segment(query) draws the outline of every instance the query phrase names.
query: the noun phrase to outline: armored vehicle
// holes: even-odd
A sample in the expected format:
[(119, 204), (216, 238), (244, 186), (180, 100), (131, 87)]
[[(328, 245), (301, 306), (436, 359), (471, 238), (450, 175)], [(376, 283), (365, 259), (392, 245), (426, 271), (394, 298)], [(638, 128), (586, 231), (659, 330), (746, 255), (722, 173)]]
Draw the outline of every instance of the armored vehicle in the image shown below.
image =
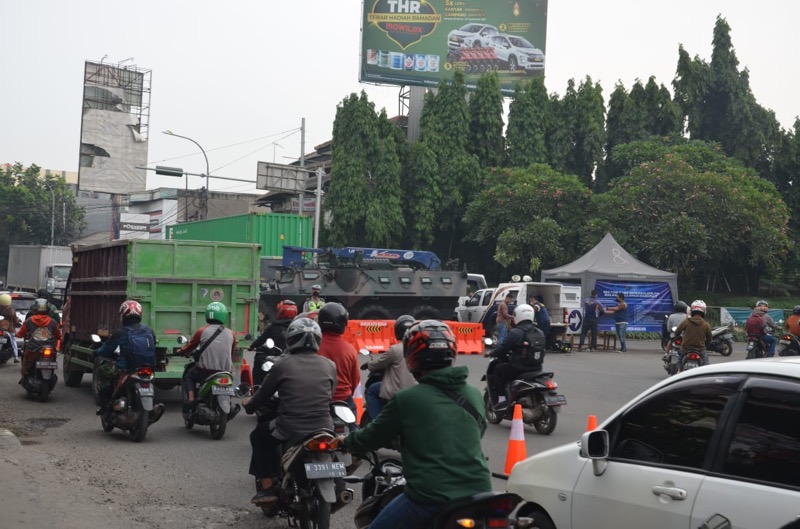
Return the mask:
[(284, 246), (282, 264), (274, 268), (275, 276), (269, 282), (269, 288), (261, 291), (260, 311), (266, 320), (274, 319), (277, 302), (286, 299), (294, 300), (300, 307), (310, 296), (312, 285), (321, 285), (321, 297), (327, 302), (339, 302), (348, 309), (351, 319), (394, 319), (405, 313), (420, 319), (449, 317), (460, 296), (464, 296), (468, 287), (468, 275), (466, 271), (453, 271), (441, 270), (441, 261), (433, 252), (350, 247), (321, 249)]

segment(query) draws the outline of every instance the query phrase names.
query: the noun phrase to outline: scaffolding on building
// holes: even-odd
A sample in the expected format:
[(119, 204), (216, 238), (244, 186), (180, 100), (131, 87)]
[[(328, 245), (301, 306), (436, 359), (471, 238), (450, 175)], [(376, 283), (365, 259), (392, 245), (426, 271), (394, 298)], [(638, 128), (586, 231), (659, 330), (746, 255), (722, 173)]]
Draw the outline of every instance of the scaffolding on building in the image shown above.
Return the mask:
[(145, 142), (149, 136), (150, 103), (152, 70), (125, 63), (132, 59), (127, 59), (115, 64), (104, 63), (102, 58), (100, 61), (86, 61), (84, 77), (84, 96), (83, 100), (84, 108), (88, 108), (128, 113), (137, 117), (138, 126), (136, 131)]

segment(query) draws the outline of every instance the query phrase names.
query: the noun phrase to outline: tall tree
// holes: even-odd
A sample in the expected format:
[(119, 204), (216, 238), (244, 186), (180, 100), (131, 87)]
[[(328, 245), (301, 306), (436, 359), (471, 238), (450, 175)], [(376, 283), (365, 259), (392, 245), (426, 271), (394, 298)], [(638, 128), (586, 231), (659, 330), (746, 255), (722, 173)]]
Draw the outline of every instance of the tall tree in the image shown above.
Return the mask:
[(546, 139), (549, 115), (549, 98), (544, 85), (544, 77), (538, 77), (525, 83), (518, 83), (512, 100), (509, 107), (508, 124), (506, 133), (507, 155), (508, 165), (512, 167), (527, 167), (533, 163), (546, 163), (548, 159)]
[[(606, 126), (606, 145), (605, 149), (606, 157), (603, 170), (599, 172), (598, 180), (595, 190), (604, 190), (613, 179), (622, 175), (621, 168), (615, 165), (611, 156), (612, 151), (616, 146), (634, 141), (643, 139), (646, 135), (641, 114), (634, 99), (630, 96), (622, 83), (618, 82), (609, 98), (609, 102)], [(637, 82), (636, 86), (642, 86)]]
[(476, 90), (471, 96), (469, 102), (470, 121), (469, 128), (469, 152), (477, 156), (480, 167), (498, 167), (504, 158), (503, 123), (503, 97), (500, 91), (500, 86), (497, 73), (493, 71), (481, 75), (477, 82)]
[(405, 172), (405, 179), (404, 208), (406, 215), (407, 239), (413, 249), (431, 248), (435, 240), (439, 206), (442, 197), (439, 185), (439, 170), (436, 156), (427, 143), (421, 141), (411, 145), (408, 154), (408, 161)]
[(594, 83), (588, 75), (578, 88), (574, 117), (571, 121), (575, 123), (574, 134), (574, 142), (575, 148), (572, 166), (568, 167), (567, 173), (578, 175), (589, 188), (593, 188), (595, 171), (603, 163), (606, 140), (605, 121), (605, 106), (602, 94), (602, 88), (599, 83)]
[(651, 135), (664, 136), (682, 132), (682, 118), (680, 108), (673, 100), (669, 91), (663, 84), (659, 85), (655, 82), (655, 77), (651, 75), (644, 89), (643, 107), (642, 111), (645, 130)]
[[(366, 240), (370, 246), (385, 247), (398, 246), (405, 237), (405, 221), (403, 209), (401, 179), (402, 168), (394, 133), (390, 133), (378, 139), (375, 156), (371, 163), (368, 184), (368, 200), (366, 208), (365, 229)], [(379, 121), (391, 126), (384, 111), (379, 117)], [(385, 125), (379, 129), (389, 130)]]
[(12, 244), (51, 244), (51, 234), (54, 245), (66, 245), (79, 236), (86, 225), (84, 208), (76, 204), (74, 195), (63, 179), (52, 175), (40, 176), (41, 168), (34, 164), (26, 167), (19, 163), (0, 166), (0, 231), (0, 269), (4, 270), (8, 260), (8, 246)]

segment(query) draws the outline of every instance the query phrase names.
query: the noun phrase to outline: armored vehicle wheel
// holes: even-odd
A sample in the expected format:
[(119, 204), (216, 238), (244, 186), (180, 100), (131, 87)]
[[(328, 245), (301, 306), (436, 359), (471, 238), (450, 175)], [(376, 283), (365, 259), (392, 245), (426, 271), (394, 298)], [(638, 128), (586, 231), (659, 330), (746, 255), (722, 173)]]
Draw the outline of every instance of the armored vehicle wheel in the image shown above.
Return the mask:
[(418, 320), (431, 319), (440, 319), (441, 317), (440, 311), (434, 307), (429, 305), (422, 305), (415, 308), (411, 313), (414, 318)]
[(357, 313), (357, 316), (352, 319), (361, 320), (386, 320), (391, 319), (389, 312), (383, 307), (379, 305), (367, 305)]

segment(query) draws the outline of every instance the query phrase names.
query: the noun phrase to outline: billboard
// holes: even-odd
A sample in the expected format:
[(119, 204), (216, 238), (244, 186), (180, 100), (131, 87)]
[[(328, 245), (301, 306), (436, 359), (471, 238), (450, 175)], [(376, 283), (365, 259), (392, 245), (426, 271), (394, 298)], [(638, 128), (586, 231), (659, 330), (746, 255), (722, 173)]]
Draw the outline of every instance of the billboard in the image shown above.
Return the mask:
[(124, 194), (146, 190), (146, 171), (135, 167), (146, 165), (148, 149), (148, 131), (150, 71), (138, 69), (134, 66), (125, 66), (85, 62), (78, 185), (80, 190), (119, 194)]
[[(641, 283), (634, 282), (598, 281), (594, 284), (598, 301), (605, 307), (617, 306), (616, 293), (623, 293), (628, 306), (628, 332), (661, 332), (664, 318), (673, 312), (674, 304), (669, 283), (665, 282)], [(614, 314), (606, 314), (600, 318), (598, 325), (598, 331), (615, 331)]]
[(363, 4), (361, 53), (359, 81), (364, 82), (435, 87), (442, 80), (452, 76), (454, 70), (464, 71), (468, 87), (474, 88), (480, 74), (490, 71), (497, 71), (503, 94), (512, 95), (517, 82), (534, 75), (544, 75), (545, 62), (547, 0), (365, 0)]

